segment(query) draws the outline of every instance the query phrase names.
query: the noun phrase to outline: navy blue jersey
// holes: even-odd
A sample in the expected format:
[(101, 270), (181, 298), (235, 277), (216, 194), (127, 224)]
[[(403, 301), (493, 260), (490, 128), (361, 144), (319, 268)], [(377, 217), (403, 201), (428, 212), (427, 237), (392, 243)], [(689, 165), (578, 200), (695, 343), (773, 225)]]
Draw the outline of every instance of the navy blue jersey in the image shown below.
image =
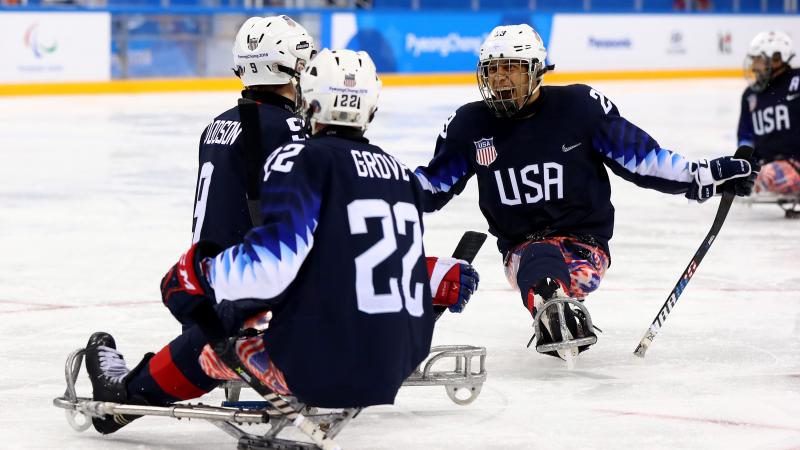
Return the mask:
[(800, 158), (800, 69), (790, 69), (770, 81), (764, 92), (756, 92), (748, 87), (742, 95), (738, 134), (739, 145), (748, 145), (753, 147), (758, 158), (765, 161), (786, 158)]
[[(193, 227), (193, 243), (201, 239), (215, 242), (224, 248), (240, 242), (253, 225), (247, 205), (246, 176), (247, 158), (238, 107), (234, 107), (217, 116), (205, 129), (200, 137), (199, 156), (199, 167), (196, 188)], [(258, 102), (262, 148), (271, 150), (288, 141), (302, 140), (302, 120), (293, 113), (293, 102), (277, 94), (248, 91), (243, 91), (242, 96)], [(259, 159), (261, 167), (267, 156), (262, 155)]]
[(243, 243), (229, 248), (214, 259), (208, 275), (218, 301), (254, 298), (271, 301), (274, 315), (264, 339), (269, 356), (284, 373), (290, 389), (303, 402), (320, 407), (350, 407), (392, 403), (401, 384), (429, 352), (433, 327), (431, 295), (422, 242), (422, 189), (413, 173), (391, 156), (365, 141), (329, 135), (317, 136), (302, 143), (288, 143), (272, 153), (266, 163), (261, 202), (263, 225), (247, 233)]
[(461, 106), (448, 120), (437, 141), (434, 157), (427, 166), (415, 170), (427, 193), (426, 212), (437, 210), (462, 191), (470, 176), (477, 175), (479, 189), (479, 206), (489, 225), (489, 231), (498, 238), (498, 247), (503, 254), (530, 235), (564, 235), (585, 236), (608, 252), (608, 241), (612, 236), (615, 212), (610, 200), (610, 187), (606, 166), (625, 179), (640, 186), (674, 194), (686, 192), (692, 179), (687, 160), (678, 154), (662, 148), (646, 133), (620, 116), (615, 105), (601, 93), (586, 85), (548, 86), (541, 88), (540, 98), (522, 112), (524, 119), (497, 119), (482, 101)]

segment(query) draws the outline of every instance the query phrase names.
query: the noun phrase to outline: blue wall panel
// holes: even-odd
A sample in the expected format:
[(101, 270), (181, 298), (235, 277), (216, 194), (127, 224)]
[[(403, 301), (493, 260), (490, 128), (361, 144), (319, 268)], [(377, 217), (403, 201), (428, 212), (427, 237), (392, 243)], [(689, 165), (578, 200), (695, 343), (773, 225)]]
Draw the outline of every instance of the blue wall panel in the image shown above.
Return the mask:
[(363, 12), (356, 15), (357, 31), (347, 42), (346, 48), (369, 51), (380, 72), (462, 72), (474, 70), (478, 57), (480, 45), (492, 29), (498, 25), (528, 23), (535, 27), (546, 42), (550, 32), (552, 16), (548, 14), (533, 14), (522, 12), (513, 12), (508, 14), (483, 12), (479, 13), (458, 12), (440, 13), (431, 12), (405, 13), (381, 13)]

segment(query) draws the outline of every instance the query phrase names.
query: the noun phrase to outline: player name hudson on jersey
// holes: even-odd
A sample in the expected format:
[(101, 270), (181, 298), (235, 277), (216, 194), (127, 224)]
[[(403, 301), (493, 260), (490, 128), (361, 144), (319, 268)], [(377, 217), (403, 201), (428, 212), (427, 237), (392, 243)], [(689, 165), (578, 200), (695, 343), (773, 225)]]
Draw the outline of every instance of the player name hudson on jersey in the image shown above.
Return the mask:
[(205, 144), (211, 144), (230, 145), (234, 142), (241, 132), (241, 125), (239, 121), (221, 120), (216, 120), (208, 125), (206, 129), (204, 141)]
[(354, 162), (358, 177), (388, 179), (409, 181), (409, 176), (406, 167), (389, 155), (369, 152), (370, 151), (351, 150), (351, 154)]

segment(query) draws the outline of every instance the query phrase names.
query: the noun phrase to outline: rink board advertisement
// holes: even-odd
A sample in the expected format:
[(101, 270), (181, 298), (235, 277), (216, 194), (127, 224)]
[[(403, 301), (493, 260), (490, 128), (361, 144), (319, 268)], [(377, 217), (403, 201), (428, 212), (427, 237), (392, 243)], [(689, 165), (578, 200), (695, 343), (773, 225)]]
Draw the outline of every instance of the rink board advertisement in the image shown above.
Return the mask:
[(758, 32), (773, 29), (787, 31), (796, 41), (800, 39), (800, 20), (797, 16), (713, 15), (598, 15), (560, 14), (554, 16), (549, 49), (549, 60), (556, 65), (557, 70), (567, 72), (594, 71), (732, 69), (741, 68), (749, 43)]
[(0, 16), (0, 62), (0, 83), (23, 83), (77, 81), (110, 81), (111, 17), (109, 13), (28, 13), (2, 12)]
[(549, 29), (551, 15), (540, 14), (506, 15), (499, 13), (415, 13), (336, 13), (331, 15), (330, 25), (331, 37), (330, 48), (343, 48), (368, 51), (375, 62), (379, 72), (417, 73), (466, 72), (474, 71), (478, 60), (480, 45), (493, 28), (502, 24), (525, 23), (535, 23), (545, 37)]

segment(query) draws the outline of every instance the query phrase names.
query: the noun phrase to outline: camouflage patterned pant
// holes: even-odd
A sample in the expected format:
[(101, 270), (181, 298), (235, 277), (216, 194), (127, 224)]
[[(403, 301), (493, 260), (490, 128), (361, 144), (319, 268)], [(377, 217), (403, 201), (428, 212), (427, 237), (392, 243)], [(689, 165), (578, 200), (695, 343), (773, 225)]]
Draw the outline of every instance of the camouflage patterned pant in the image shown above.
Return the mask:
[(775, 161), (764, 165), (761, 170), (756, 181), (755, 190), (756, 193), (771, 193), (781, 195), (785, 195), (800, 194), (800, 161), (788, 160)]
[(602, 249), (579, 242), (573, 238), (565, 237), (552, 237), (541, 240), (524, 242), (511, 250), (511, 255), (505, 267), (505, 273), (510, 284), (516, 291), (520, 289), (517, 282), (517, 274), (524, 254), (529, 258), (537, 258), (537, 252), (525, 252), (526, 248), (535, 244), (543, 244), (556, 247), (563, 257), (563, 261), (569, 274), (570, 282), (568, 296), (582, 298), (597, 289), (604, 275), (609, 263), (608, 257)]

